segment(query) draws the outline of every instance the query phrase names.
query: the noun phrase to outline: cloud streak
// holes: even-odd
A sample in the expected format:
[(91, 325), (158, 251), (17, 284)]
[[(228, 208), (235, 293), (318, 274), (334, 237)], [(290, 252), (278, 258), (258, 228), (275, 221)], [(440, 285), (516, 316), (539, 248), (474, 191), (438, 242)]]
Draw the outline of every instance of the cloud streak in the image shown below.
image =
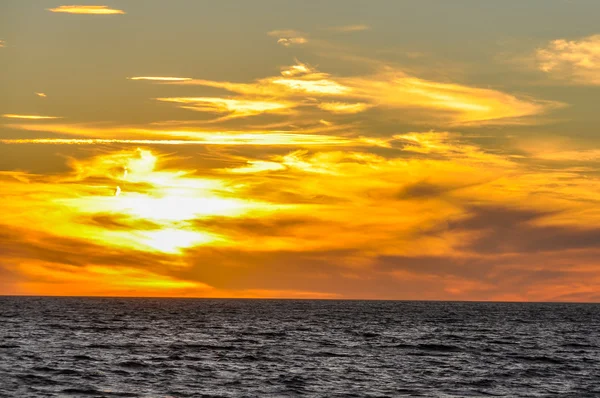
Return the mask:
[(64, 5), (54, 8), (46, 9), (49, 11), (56, 13), (79, 14), (80, 15), (114, 15), (125, 14), (124, 10), (110, 8), (107, 6), (101, 6), (79, 5)]
[(230, 117), (243, 117), (252, 116), (264, 113), (287, 113), (292, 106), (290, 103), (274, 101), (243, 99), (232, 99), (209, 97), (172, 97), (168, 98), (156, 98), (156, 100), (163, 102), (169, 102), (179, 104), (181, 108), (195, 111), (227, 114)]
[(200, 140), (170, 140), (118, 139), (65, 139), (53, 138), (31, 139), (0, 139), (0, 143), (7, 144), (39, 144), (62, 145), (87, 145), (110, 144), (153, 145), (343, 145), (352, 142), (351, 140), (345, 140), (341, 138), (316, 135), (282, 134), (272, 134), (268, 135), (264, 134), (252, 134), (243, 133), (239, 134), (215, 134), (211, 137)]
[(137, 80), (157, 81), (160, 82), (175, 82), (192, 80), (193, 79), (184, 77), (180, 77), (148, 76), (137, 76), (135, 77), (128, 77), (127, 79), (136, 81)]
[(11, 119), (15, 119), (36, 120), (44, 120), (57, 119), (61, 119), (62, 117), (51, 116), (37, 115), (33, 115), (13, 114), (3, 114), (2, 117)]
[[(47, 138), (25, 139), (4, 139), (0, 142), (7, 144), (85, 144), (89, 145), (100, 144), (121, 143), (126, 144), (155, 145), (271, 145), (275, 146), (304, 145), (369, 145), (369, 141), (361, 138), (339, 137), (334, 135), (318, 134), (309, 131), (303, 132), (275, 131), (225, 131), (155, 130), (137, 128), (119, 127), (112, 128), (77, 125), (49, 124), (11, 124), (11, 128), (29, 131), (39, 131), (83, 137), (94, 137), (92, 138)], [(121, 138), (124, 134), (132, 138), (127, 139)]]

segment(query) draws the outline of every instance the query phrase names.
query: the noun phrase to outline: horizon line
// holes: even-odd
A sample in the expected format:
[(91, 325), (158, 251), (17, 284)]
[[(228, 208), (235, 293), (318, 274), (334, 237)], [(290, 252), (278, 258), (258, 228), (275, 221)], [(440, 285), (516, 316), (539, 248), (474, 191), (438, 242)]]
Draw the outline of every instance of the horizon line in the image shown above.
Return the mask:
[(176, 296), (116, 296), (94, 295), (36, 295), (0, 294), (0, 298), (10, 297), (19, 298), (95, 298), (118, 299), (165, 299), (210, 300), (269, 300), (273, 301), (277, 300), (288, 301), (374, 301), (397, 302), (424, 302), (469, 303), (528, 304), (583, 304), (600, 305), (600, 301), (596, 302), (588, 301), (519, 301), (485, 300), (451, 300), (429, 299), (389, 299), (367, 298), (315, 298), (273, 297), (198, 297)]

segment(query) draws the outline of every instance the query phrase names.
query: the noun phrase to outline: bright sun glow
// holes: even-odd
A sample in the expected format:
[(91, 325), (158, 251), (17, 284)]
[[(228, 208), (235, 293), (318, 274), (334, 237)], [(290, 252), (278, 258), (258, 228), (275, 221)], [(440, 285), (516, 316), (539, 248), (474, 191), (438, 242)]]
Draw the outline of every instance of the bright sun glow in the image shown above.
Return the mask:
[[(227, 238), (197, 229), (193, 224), (194, 220), (213, 217), (239, 217), (252, 212), (266, 212), (274, 210), (277, 206), (235, 197), (235, 189), (222, 180), (195, 177), (189, 171), (173, 170), (156, 170), (159, 159), (151, 151), (139, 149), (134, 152), (126, 152), (94, 158), (88, 162), (74, 164), (79, 178), (107, 178), (115, 184), (106, 194), (78, 195), (70, 197), (54, 199), (55, 204), (68, 209), (74, 217), (101, 218), (107, 225), (62, 224), (55, 228), (67, 235), (85, 236), (112, 246), (133, 248), (137, 250), (177, 253), (186, 248), (207, 244), (227, 244)], [(126, 230), (113, 229), (115, 223), (128, 225)], [(86, 187), (94, 190), (98, 187)], [(110, 222), (113, 218), (119, 222)]]

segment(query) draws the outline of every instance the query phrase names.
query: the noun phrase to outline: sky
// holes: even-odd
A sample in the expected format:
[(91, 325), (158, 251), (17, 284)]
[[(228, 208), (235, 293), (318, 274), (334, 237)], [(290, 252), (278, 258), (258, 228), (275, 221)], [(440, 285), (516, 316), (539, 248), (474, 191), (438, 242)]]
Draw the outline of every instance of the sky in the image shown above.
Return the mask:
[(0, 294), (29, 295), (527, 301), (600, 301), (600, 111), (600, 29), (597, 22), (600, 6), (598, 0), (453, 0), (397, 0), (109, 1), (3, 0), (0, 4)]

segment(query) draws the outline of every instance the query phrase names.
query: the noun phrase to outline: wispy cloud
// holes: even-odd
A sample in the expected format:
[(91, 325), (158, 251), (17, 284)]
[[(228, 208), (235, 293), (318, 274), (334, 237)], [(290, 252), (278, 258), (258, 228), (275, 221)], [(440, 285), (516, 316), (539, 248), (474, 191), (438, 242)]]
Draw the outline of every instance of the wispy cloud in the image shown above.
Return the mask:
[(274, 37), (278, 38), (277, 43), (287, 47), (289, 46), (306, 44), (309, 41), (304, 33), (293, 30), (276, 30), (268, 32), (268, 35)]
[[(8, 127), (30, 131), (39, 131), (69, 135), (79, 137), (70, 139), (58, 138), (18, 139), (5, 139), (0, 141), (5, 144), (25, 144), (29, 143), (46, 144), (81, 144), (85, 145), (118, 143), (148, 145), (270, 145), (275, 146), (304, 145), (368, 145), (369, 143), (361, 138), (339, 137), (334, 135), (318, 134), (309, 131), (299, 132), (273, 131), (248, 131), (228, 132), (181, 130), (156, 130), (136, 128), (120, 127), (111, 128), (77, 125), (48, 124), (44, 125), (32, 124), (12, 124)], [(132, 138), (127, 139), (121, 138), (125, 135)]]
[(545, 47), (537, 49), (535, 54), (537, 62), (538, 68), (542, 71), (555, 78), (569, 81), (578, 84), (600, 85), (600, 35), (593, 35), (577, 40), (572, 40), (560, 39), (552, 41)]
[(75, 138), (71, 139), (47, 138), (35, 139), (0, 139), (0, 143), (7, 144), (43, 144), (66, 145), (87, 145), (110, 144), (156, 145), (267, 145), (271, 146), (284, 145), (288, 146), (323, 145), (341, 145), (353, 143), (353, 140), (345, 140), (342, 138), (317, 135), (289, 134), (256, 134), (241, 133), (237, 134), (213, 134), (205, 139), (191, 140), (162, 140), (140, 139), (79, 139)]
[(155, 81), (172, 82), (185, 81), (192, 80), (191, 78), (179, 77), (169, 77), (149, 76), (138, 76), (134, 77), (128, 77), (129, 80), (142, 80)]
[(4, 114), (1, 116), (5, 118), (16, 119), (37, 120), (58, 119), (63, 118), (61, 117), (52, 116), (36, 115), (32, 115), (12, 114)]
[(231, 99), (208, 97), (173, 97), (171, 98), (157, 98), (158, 101), (175, 103), (180, 104), (181, 108), (203, 112), (224, 113), (232, 117), (243, 117), (256, 115), (264, 113), (278, 113), (287, 112), (294, 105), (283, 102), (261, 100), (239, 99)]
[(351, 90), (345, 86), (340, 84), (333, 80), (327, 79), (309, 79), (287, 78), (279, 78), (271, 80), (273, 84), (281, 85), (291, 90), (298, 92), (304, 92), (314, 94), (337, 95), (346, 93)]
[(348, 79), (355, 87), (356, 92), (382, 107), (400, 107), (404, 108), (415, 107), (445, 111), (446, 115), (437, 116), (459, 124), (500, 124), (521, 123), (521, 118), (538, 115), (556, 107), (563, 106), (559, 103), (548, 101), (539, 101), (526, 98), (522, 98), (497, 90), (487, 89), (452, 83), (443, 83), (412, 77), (399, 71), (383, 71), (381, 74), (366, 78)]
[(56, 13), (80, 14), (97, 15), (108, 15), (125, 14), (124, 10), (110, 8), (107, 6), (100, 6), (78, 5), (64, 5), (54, 8), (47, 9), (50, 11)]
[(328, 30), (332, 31), (345, 33), (348, 32), (355, 32), (369, 30), (370, 26), (363, 24), (354, 24), (356, 25), (351, 25), (337, 26), (326, 28)]
[(48, 96), (45, 93), (41, 92), (35, 92), (35, 96), (36, 94), (37, 96), (42, 98), (46, 98)]
[(0, 48), (5, 47), (6, 42), (4, 40), (0, 40)]
[[(245, 102), (245, 98), (252, 97), (257, 101), (261, 98), (274, 102), (287, 102), (287, 108), (312, 105), (326, 111), (334, 111), (350, 113), (372, 107), (383, 109), (403, 109), (409, 111), (419, 109), (429, 110), (428, 121), (461, 124), (521, 124), (528, 123), (527, 117), (536, 116), (563, 105), (557, 102), (536, 100), (531, 98), (517, 96), (497, 90), (452, 83), (443, 83), (414, 77), (399, 69), (391, 67), (384, 67), (372, 74), (363, 76), (337, 77), (329, 73), (321, 72), (306, 64), (298, 63), (282, 69), (281, 76), (268, 77), (249, 83), (222, 82), (196, 79), (171, 84), (196, 85), (220, 88), (239, 95), (237, 101)], [(223, 104), (231, 100), (215, 99)], [(220, 104), (220, 109), (227, 111), (228, 107)], [(346, 106), (339, 104), (362, 104)], [(529, 122), (536, 122), (530, 118)]]
[(331, 102), (324, 102), (319, 104), (319, 108), (333, 113), (344, 114), (349, 114), (358, 113), (364, 111), (369, 108), (369, 105), (364, 103), (353, 103)]

